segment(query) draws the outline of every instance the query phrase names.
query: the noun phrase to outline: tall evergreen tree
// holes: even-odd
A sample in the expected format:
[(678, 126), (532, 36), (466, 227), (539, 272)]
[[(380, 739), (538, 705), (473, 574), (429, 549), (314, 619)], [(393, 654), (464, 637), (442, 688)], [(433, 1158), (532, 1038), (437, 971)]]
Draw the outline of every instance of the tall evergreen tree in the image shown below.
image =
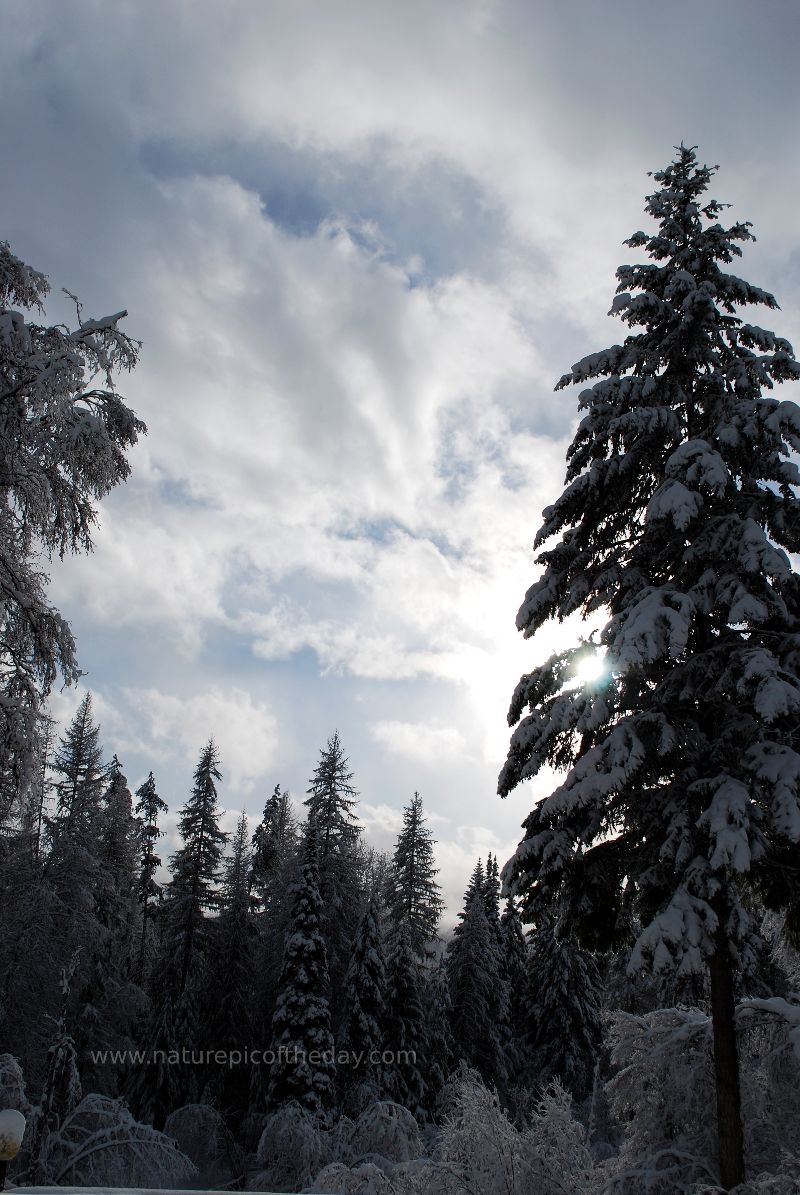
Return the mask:
[(107, 771), (107, 785), (100, 817), (100, 858), (104, 873), (99, 912), (101, 922), (108, 928), (116, 951), (127, 959), (131, 951), (136, 903), (137, 847), (138, 827), (133, 814), (132, 796), (118, 757), (114, 755)]
[(360, 837), (361, 829), (354, 812), (357, 791), (352, 783), (353, 775), (336, 731), (323, 749), (311, 780), (306, 801), (308, 824), (314, 828), (319, 846), (319, 889), (323, 904), (322, 928), (326, 947), (332, 994), (332, 1009), (337, 1020), (342, 1004), (342, 991), (350, 953), (363, 907), (363, 863)]
[[(252, 912), (249, 829), (246, 815), (243, 811), (238, 821), (230, 855), (225, 862), (219, 915), (213, 926), (207, 987), (205, 1023), (209, 1049), (228, 1051), (229, 1059), (237, 1050), (243, 1058), (245, 1049), (253, 1040), (253, 997), (255, 929)], [(213, 1087), (218, 1105), (241, 1114), (246, 1108), (250, 1073), (242, 1066), (225, 1065), (214, 1077)]]
[(100, 852), (100, 812), (106, 774), (102, 759), (103, 753), (99, 738), (100, 731), (93, 719), (91, 695), (87, 691), (55, 752), (52, 768), (57, 777), (55, 788), (57, 800), (55, 815), (47, 821), (53, 864), (60, 861), (61, 852), (79, 853), (95, 861)]
[(423, 997), (423, 971), (418, 955), (411, 943), (408, 927), (402, 922), (396, 935), (388, 963), (385, 1046), (392, 1059), (384, 1065), (384, 1083), (389, 1097), (406, 1108), (420, 1121), (426, 1119), (427, 1085), (424, 1076), (427, 1070), (427, 1061), (424, 1055), (426, 1044), (426, 1024)]
[(272, 1023), (272, 1048), (276, 1057), (271, 1073), (268, 1101), (273, 1108), (293, 1099), (312, 1113), (325, 1117), (333, 1106), (335, 1073), (334, 1044), (330, 1026), (329, 981), (325, 944), (321, 931), (322, 903), (318, 886), (318, 863), (319, 847), (313, 823), (307, 829), (301, 873), (293, 886), (291, 916), (286, 938), (277, 1002)]
[(513, 898), (508, 897), (501, 918), (501, 966), (508, 995), (509, 1028), (510, 1032), (509, 1057), (510, 1071), (515, 1075), (519, 1074), (524, 1064), (524, 1053), (522, 1041), (525, 1030), (525, 1009), (528, 962), (528, 948), (523, 927)]
[(319, 842), (320, 864), (321, 868), (337, 849), (353, 843), (361, 831), (353, 811), (358, 793), (352, 784), (353, 774), (349, 769), (349, 761), (345, 754), (336, 730), (320, 753), (320, 758), (313, 774), (305, 803), (308, 810), (308, 820), (315, 826)]
[[(257, 940), (255, 946), (256, 962), (254, 1034), (268, 1041), (277, 992), (277, 984), (281, 969), (285, 936), (291, 910), (290, 889), (298, 869), (298, 827), (292, 810), (289, 792), (277, 785), (266, 802), (262, 819), (254, 833), (252, 843), (252, 890), (255, 901)], [(255, 1068), (252, 1075), (251, 1106), (263, 1109), (265, 1095), (260, 1068)]]
[(202, 750), (194, 775), (194, 784), (191, 796), (180, 812), (178, 826), (182, 844), (171, 860), (171, 878), (167, 894), (168, 956), (177, 967), (177, 995), (183, 995), (191, 969), (200, 965), (207, 949), (208, 929), (206, 914), (217, 909), (219, 902), (218, 882), (222, 852), (228, 836), (220, 830), (216, 782), (221, 780), (218, 751), (211, 739)]
[(170, 1054), (181, 1049), (186, 1043), (179, 1040), (176, 1032), (172, 997), (167, 993), (162, 999), (150, 1022), (149, 1030), (145, 1037), (146, 1053), (145, 1062), (134, 1065), (127, 1076), (123, 1094), (137, 1118), (153, 1124), (155, 1128), (162, 1130), (169, 1114), (181, 1105), (185, 1083), (181, 1071)]
[(527, 817), (524, 840), (508, 869), (508, 880), (534, 921), (557, 906), (561, 926), (590, 945), (614, 945), (633, 912), (642, 922), (632, 961), (652, 960), (657, 969), (710, 970), (722, 1185), (728, 1190), (745, 1178), (732, 992), (735, 967), (749, 946), (748, 889), (757, 889), (768, 908), (785, 908), (790, 929), (800, 928), (800, 889), (793, 871), (800, 834), (800, 583), (787, 554), (800, 552), (799, 473), (789, 453), (800, 450), (800, 409), (767, 393), (778, 382), (798, 380), (800, 368), (787, 341), (735, 315), (738, 306), (778, 307), (773, 296), (723, 269), (752, 237), (747, 223), (720, 224), (723, 206), (705, 195), (715, 171), (699, 164), (694, 149), (681, 146), (673, 162), (658, 174), (645, 208), (659, 225), (655, 233), (636, 232), (626, 243), (649, 254), (651, 263), (620, 266), (613, 310), (631, 329), (623, 343), (580, 360), (556, 387), (599, 379), (579, 393), (584, 415), (568, 453), (567, 488), (545, 514), (535, 545), (555, 541), (540, 557), (545, 570), (526, 596), (516, 624), (529, 637), (549, 618), (608, 609), (600, 641), (605, 675), (585, 682), (580, 658), (598, 651), (593, 643), (558, 653), (518, 683), (508, 721), (517, 724), (498, 787), (502, 796), (548, 763), (567, 770), (566, 779)]
[(578, 1101), (591, 1091), (595, 1066), (602, 1043), (602, 981), (592, 956), (568, 939), (559, 939), (552, 921), (546, 921), (532, 936), (523, 1006), (526, 1031), (524, 1043), (530, 1069), (529, 1079), (538, 1087), (543, 1087), (556, 1076)]
[(99, 813), (98, 848), (97, 862), (98, 870), (94, 915), (101, 929), (91, 956), (83, 949), (82, 983), (75, 982), (75, 992), (79, 1006), (75, 1021), (75, 1041), (78, 1048), (81, 1072), (92, 1089), (112, 1093), (116, 1091), (118, 1070), (117, 1063), (94, 1063), (94, 1052), (103, 1048), (124, 1049), (132, 1044), (131, 1035), (142, 1010), (143, 994), (133, 981), (137, 909), (135, 884), (136, 880), (137, 825), (132, 813), (132, 796), (116, 754), (106, 772), (106, 787)]
[(423, 1002), (424, 1018), (426, 1105), (429, 1115), (435, 1116), (437, 1100), (452, 1072), (456, 1053), (451, 1028), (452, 1014), (446, 958), (442, 956), (434, 967), (429, 968), (423, 978)]
[(499, 926), (500, 920), (500, 897), (501, 889), (497, 859), (490, 852), (487, 856), (487, 862), (485, 871), (484, 892), (484, 901), (487, 917), (492, 925)]
[(444, 903), (441, 897), (441, 889), (435, 878), (439, 870), (434, 865), (434, 839), (426, 823), (420, 794), (416, 792), (403, 813), (403, 826), (395, 846), (391, 876), (390, 913), (394, 927), (406, 925), (410, 946), (421, 958), (430, 942), (435, 938)]
[(93, 720), (91, 697), (87, 692), (54, 753), (53, 770), (56, 776), (56, 810), (45, 819), (49, 847), (43, 871), (43, 890), (40, 894), (41, 904), (51, 903), (52, 924), (48, 949), (53, 987), (60, 969), (71, 964), (73, 957), (77, 958), (72, 985), (73, 997), (84, 993), (94, 971), (98, 956), (107, 944), (108, 931), (98, 916), (108, 874), (102, 863), (102, 801), (106, 780), (98, 729)]
[(136, 889), (140, 912), (140, 932), (136, 971), (138, 982), (144, 983), (148, 932), (155, 915), (162, 892), (162, 888), (155, 878), (162, 861), (156, 851), (156, 844), (162, 833), (158, 825), (160, 816), (167, 812), (167, 804), (158, 794), (153, 774), (150, 770), (146, 781), (137, 790), (135, 811), (139, 820), (139, 846), (140, 850), (139, 871)]
[(253, 835), (251, 857), (251, 873), (253, 890), (263, 910), (271, 912), (285, 889), (286, 866), (292, 859), (296, 842), (297, 826), (292, 810), (289, 792), (277, 784), (265, 805), (263, 816)]
[(493, 927), (487, 918), (484, 894), (480, 889), (470, 895), (471, 883), (467, 893), (462, 921), (456, 928), (447, 949), (447, 965), (451, 1006), (451, 1025), (456, 1055), (478, 1070), (488, 1085), (503, 1089), (507, 1081), (508, 1019), (507, 993), (504, 985), (498, 941)]
[(464, 897), (463, 906), (462, 910), (458, 915), (459, 922), (463, 921), (466, 915), (466, 912), (474, 896), (479, 896), (484, 900), (484, 908), (486, 903), (485, 897), (486, 889), (486, 872), (483, 866), (481, 859), (478, 859), (473, 869)]
[(487, 856), (482, 895), (486, 917), (493, 940), (497, 965), (494, 1000), (496, 1012), (494, 1029), (499, 1057), (502, 1063), (502, 1075), (498, 1069), (497, 1084), (502, 1087), (514, 1072), (518, 1061), (518, 1049), (512, 1033), (510, 976), (506, 966), (507, 958), (507, 947), (501, 919), (500, 901), (501, 887), (497, 858), (490, 852)]
[(351, 1055), (347, 1068), (338, 1072), (342, 1089), (350, 1090), (371, 1080), (377, 1086), (380, 1074), (380, 1065), (373, 1056), (382, 1052), (386, 1014), (387, 984), (386, 962), (380, 920), (380, 908), (374, 894), (369, 901), (358, 931), (345, 982), (341, 1045)]

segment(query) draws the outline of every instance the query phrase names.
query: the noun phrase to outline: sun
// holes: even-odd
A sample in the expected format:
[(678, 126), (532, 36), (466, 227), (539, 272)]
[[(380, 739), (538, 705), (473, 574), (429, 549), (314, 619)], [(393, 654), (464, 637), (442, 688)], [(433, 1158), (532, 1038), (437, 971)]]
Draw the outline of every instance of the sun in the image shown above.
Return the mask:
[(583, 685), (589, 685), (601, 679), (607, 671), (606, 657), (598, 652), (587, 653), (576, 661), (574, 672), (576, 680)]

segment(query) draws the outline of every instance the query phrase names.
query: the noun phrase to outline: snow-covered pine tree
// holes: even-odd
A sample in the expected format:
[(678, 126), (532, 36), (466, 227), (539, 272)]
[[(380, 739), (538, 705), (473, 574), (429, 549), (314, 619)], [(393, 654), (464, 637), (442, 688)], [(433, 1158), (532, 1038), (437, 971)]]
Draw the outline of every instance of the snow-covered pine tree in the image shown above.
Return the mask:
[(11, 774), (21, 786), (35, 763), (34, 748), (41, 706), (59, 672), (68, 684), (79, 678), (73, 635), (66, 621), (46, 598), (47, 578), (40, 563), (50, 555), (92, 550), (91, 529), (96, 517), (96, 502), (127, 477), (130, 469), (125, 453), (146, 429), (115, 391), (113, 373), (135, 366), (139, 346), (117, 328), (125, 312), (98, 320), (84, 319), (77, 303), (78, 326), (73, 332), (61, 325), (47, 327), (28, 318), (28, 313), (41, 313), (50, 286), (45, 276), (16, 258), (5, 241), (0, 244), (0, 457), (0, 695), (0, 776)]
[(451, 1008), (451, 1024), (455, 1055), (479, 1071), (487, 1084), (502, 1089), (507, 1081), (508, 1006), (497, 934), (486, 915), (485, 876), (479, 862), (467, 890), (464, 910), (447, 948), (447, 967)]
[(541, 1090), (556, 1076), (578, 1102), (591, 1091), (595, 1065), (601, 1048), (603, 1031), (602, 982), (592, 955), (567, 939), (558, 939), (552, 921), (546, 921), (532, 933), (523, 1006), (526, 1032), (524, 1042), (529, 1081)]
[(116, 1093), (117, 1063), (95, 1065), (92, 1053), (97, 1050), (129, 1048), (135, 1023), (141, 1015), (144, 996), (133, 980), (135, 941), (137, 936), (136, 865), (138, 827), (132, 811), (132, 796), (116, 754), (106, 772), (105, 792), (99, 813), (98, 877), (94, 913), (101, 930), (82, 983), (75, 986), (78, 1008), (74, 1024), (81, 1072), (90, 1088), (110, 1095)]
[(322, 930), (325, 940), (332, 995), (331, 1004), (336, 1023), (342, 1004), (341, 996), (350, 953), (363, 907), (364, 890), (361, 840), (361, 829), (354, 812), (357, 791), (352, 783), (353, 775), (336, 730), (322, 750), (311, 780), (306, 801), (308, 821), (315, 828), (319, 846), (319, 889), (323, 904)]
[(353, 811), (358, 793), (352, 784), (353, 774), (349, 769), (349, 761), (345, 754), (336, 730), (320, 753), (320, 758), (313, 774), (305, 803), (308, 810), (308, 820), (315, 825), (319, 842), (320, 866), (344, 845), (354, 843), (360, 833), (360, 828)]
[[(49, 866), (51, 875), (60, 867), (62, 852), (80, 852), (94, 875), (100, 850), (101, 804), (107, 774), (103, 762), (103, 751), (99, 739), (99, 727), (94, 723), (91, 694), (87, 692), (81, 701), (55, 752), (52, 768), (58, 778), (55, 787), (57, 801), (55, 814), (46, 821), (50, 841)], [(82, 894), (86, 897), (93, 889), (82, 887)]]
[(463, 921), (466, 915), (467, 910), (474, 896), (480, 895), (484, 902), (485, 908), (486, 878), (486, 872), (483, 866), (482, 860), (478, 858), (471, 874), (468, 886), (465, 892), (462, 911), (458, 915), (459, 922)]
[(524, 1005), (527, 983), (528, 948), (523, 927), (513, 898), (508, 897), (501, 918), (501, 964), (508, 996), (510, 1040), (509, 1055), (509, 1070), (518, 1075), (524, 1063), (524, 1054), (522, 1044), (524, 1028)]
[(145, 782), (137, 789), (135, 811), (139, 821), (139, 871), (136, 890), (140, 913), (140, 924), (136, 971), (137, 981), (143, 985), (147, 977), (146, 958), (148, 939), (162, 893), (162, 888), (155, 878), (162, 861), (156, 851), (156, 843), (163, 832), (159, 828), (159, 817), (167, 811), (167, 804), (158, 794), (153, 773), (151, 770)]
[(423, 970), (417, 953), (411, 943), (408, 927), (402, 922), (396, 933), (388, 961), (387, 978), (385, 1049), (392, 1059), (384, 1063), (384, 1086), (389, 1097), (406, 1108), (420, 1121), (426, 1119), (427, 1085), (424, 1076), (428, 1068), (424, 1054), (426, 1043), (425, 1009), (423, 1003)]
[(118, 961), (125, 960), (125, 970), (132, 959), (134, 920), (136, 909), (136, 889), (138, 825), (133, 813), (133, 799), (118, 759), (115, 754), (107, 771), (107, 784), (100, 816), (100, 860), (103, 872), (102, 886), (98, 904), (98, 915), (102, 924), (108, 929)]
[[(265, 804), (263, 816), (253, 835), (252, 846), (252, 890), (256, 903), (256, 981), (254, 1034), (263, 1040), (268, 1040), (275, 1005), (276, 987), (281, 970), (285, 936), (291, 909), (289, 891), (298, 869), (298, 829), (288, 791), (277, 784)], [(253, 1087), (251, 1105), (255, 1108), (263, 1109), (265, 1096), (260, 1068), (254, 1068), (252, 1075)]]
[(163, 1128), (168, 1115), (181, 1105), (185, 1081), (180, 1069), (175, 1063), (180, 1051), (187, 1043), (179, 1039), (175, 1024), (172, 997), (167, 993), (163, 997), (150, 1022), (149, 1029), (144, 1038), (146, 1057), (144, 1062), (134, 1064), (125, 1079), (124, 1094), (131, 1108), (140, 1119), (152, 1124), (159, 1130)]
[(178, 826), (182, 844), (170, 860), (171, 876), (166, 895), (167, 957), (177, 969), (176, 996), (184, 992), (190, 972), (196, 966), (199, 971), (207, 949), (208, 929), (206, 914), (218, 907), (219, 897), (217, 884), (222, 854), (228, 836), (220, 830), (216, 782), (221, 780), (218, 750), (212, 739), (202, 750), (195, 772), (192, 794), (180, 812)]
[(429, 969), (424, 977), (423, 994), (425, 1057), (426, 1106), (430, 1115), (435, 1118), (437, 1101), (452, 1072), (455, 1052), (451, 1028), (452, 1012), (446, 958), (441, 956), (435, 966)]
[(277, 1058), (271, 1069), (268, 1103), (274, 1109), (294, 1099), (305, 1110), (325, 1118), (334, 1104), (335, 1063), (333, 1038), (330, 1027), (329, 982), (325, 944), (321, 931), (322, 905), (318, 884), (319, 868), (318, 864), (319, 848), (315, 824), (311, 822), (306, 829), (302, 868), (292, 888), (292, 908), (285, 943), (283, 964), (279, 981), (277, 1002), (272, 1022), (272, 1046)]
[[(252, 910), (250, 867), (250, 835), (246, 813), (240, 815), (232, 842), (231, 855), (225, 860), (219, 916), (213, 923), (206, 995), (206, 1011), (204, 1019), (208, 1049), (228, 1051), (229, 1057), (237, 1050), (243, 1058), (245, 1048), (252, 1043), (255, 927)], [(250, 1077), (248, 1068), (226, 1065), (216, 1071), (212, 1081), (216, 1105), (240, 1115), (246, 1109)]]
[(290, 793), (277, 784), (266, 802), (262, 818), (253, 835), (251, 858), (252, 887), (262, 909), (269, 912), (276, 899), (280, 897), (285, 887), (286, 862), (293, 857), (297, 834), (297, 823), (292, 811)]
[(340, 1039), (342, 1048), (350, 1053), (350, 1060), (346, 1068), (340, 1068), (338, 1073), (342, 1090), (347, 1093), (360, 1086), (371, 1083), (377, 1091), (381, 1072), (380, 1063), (375, 1061), (375, 1055), (379, 1056), (383, 1048), (386, 1015), (387, 977), (379, 902), (374, 894), (370, 899), (358, 929), (345, 982), (344, 995), (344, 1009)]
[(48, 850), (43, 871), (43, 882), (53, 902), (54, 930), (48, 949), (54, 984), (59, 970), (78, 953), (79, 962), (73, 990), (81, 992), (107, 934), (97, 916), (104, 875), (101, 859), (102, 801), (106, 780), (98, 728), (93, 720), (91, 696), (86, 693), (55, 751), (52, 768), (56, 776), (56, 810), (45, 819), (48, 843)]
[[(744, 1173), (732, 981), (751, 934), (745, 893), (755, 886), (768, 908), (786, 908), (789, 927), (800, 929), (800, 887), (795, 879), (799, 835), (800, 585), (787, 554), (800, 551), (800, 508), (795, 491), (800, 475), (790, 452), (800, 450), (800, 409), (769, 394), (776, 382), (798, 380), (800, 368), (787, 341), (736, 316), (737, 306), (778, 307), (773, 296), (724, 270), (752, 237), (748, 224), (720, 225), (721, 204), (704, 196), (715, 170), (699, 165), (694, 149), (681, 146), (672, 164), (654, 175), (657, 186), (645, 208), (658, 224), (656, 233), (636, 232), (626, 244), (646, 250), (653, 262), (620, 267), (612, 311), (632, 329), (623, 343), (580, 360), (556, 388), (600, 378), (579, 394), (584, 415), (568, 453), (567, 488), (545, 515), (535, 545), (555, 541), (539, 558), (545, 569), (518, 611), (517, 626), (529, 637), (549, 618), (608, 610), (600, 641), (558, 653), (521, 680), (510, 704), (509, 725), (518, 723), (498, 786), (502, 796), (548, 763), (568, 771), (564, 780), (527, 818), (524, 839), (505, 873), (508, 888), (522, 897), (525, 917), (536, 920), (556, 908), (561, 932), (578, 933), (587, 945), (611, 946), (631, 909), (642, 921), (632, 960), (687, 972), (710, 967), (720, 1142), (720, 1177), (726, 1189), (743, 1180)], [(582, 683), (581, 658), (604, 653), (605, 675)]]
[(496, 857), (489, 852), (487, 858), (482, 892), (486, 917), (494, 939), (497, 959), (497, 985), (495, 991), (495, 1027), (499, 1051), (503, 1059), (505, 1074), (507, 1079), (514, 1073), (518, 1055), (511, 1029), (511, 1000), (510, 977), (506, 968), (506, 943), (502, 925), (500, 907), (501, 887), (499, 867)]
[(412, 799), (403, 811), (403, 826), (396, 842), (390, 879), (390, 899), (389, 910), (393, 926), (406, 925), (410, 944), (421, 959), (436, 935), (444, 903), (441, 897), (441, 889), (435, 878), (439, 870), (434, 865), (434, 839), (426, 823), (421, 797), (416, 791)]
[(499, 924), (500, 918), (500, 896), (501, 888), (499, 874), (499, 866), (496, 858), (489, 852), (485, 869), (484, 896), (487, 918), (494, 924)]

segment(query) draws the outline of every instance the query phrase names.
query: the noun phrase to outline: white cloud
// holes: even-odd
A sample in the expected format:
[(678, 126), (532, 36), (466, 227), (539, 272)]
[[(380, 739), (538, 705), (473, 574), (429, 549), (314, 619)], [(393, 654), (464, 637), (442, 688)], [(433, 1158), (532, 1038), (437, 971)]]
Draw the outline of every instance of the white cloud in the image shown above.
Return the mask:
[[(536, 11), (523, 2), (347, 0), (332, 7), (293, 3), (197, 0), (165, 20), (157, 0), (108, 11), (90, 2), (59, 6), (33, 0), (7, 14), (0, 54), (5, 89), (4, 162), (13, 184), (0, 193), (0, 219), (14, 249), (53, 276), (55, 317), (62, 283), (82, 294), (91, 315), (128, 306), (130, 332), (145, 340), (140, 366), (122, 385), (151, 432), (133, 455), (133, 479), (102, 502), (95, 556), (54, 566), (54, 597), (75, 623), (106, 740), (146, 767), (154, 760), (184, 788), (205, 736), (219, 740), (228, 788), (251, 794), (274, 767), (302, 793), (324, 726), (339, 718), (379, 796), (363, 810), (387, 842), (415, 765), (431, 769), (424, 796), (449, 839), (440, 846), (450, 897), (460, 896), (476, 853), (509, 851), (519, 816), (493, 796), (494, 778), (508, 742), (504, 713), (519, 673), (580, 630), (572, 621), (523, 644), (514, 629), (514, 615), (535, 574), (530, 547), (542, 510), (560, 491), (576, 396), (551, 391), (569, 362), (623, 334), (605, 319), (623, 238), (640, 224), (646, 170), (663, 164), (681, 135), (724, 166), (716, 192), (761, 234), (745, 272), (779, 294), (778, 332), (798, 337), (795, 196), (800, 166), (784, 149), (792, 134), (793, 38), (783, 37), (759, 75), (750, 52), (762, 14), (718, 0), (680, 7), (659, 32), (630, 0), (603, 11), (587, 4)], [(653, 79), (668, 75), (678, 46), (686, 77), (667, 102)], [(54, 711), (68, 718), (77, 694), (54, 694)], [(754, 84), (727, 94), (738, 61)], [(727, 119), (720, 124), (715, 98), (725, 90)], [(302, 228), (291, 217), (306, 206), (311, 214)], [(465, 823), (497, 825), (496, 838)]]
[(392, 754), (398, 754), (420, 763), (429, 765), (436, 762), (444, 763), (447, 759), (464, 754), (466, 746), (463, 734), (456, 727), (438, 726), (400, 721), (384, 720), (373, 724), (369, 729), (373, 740)]
[(439, 871), (438, 879), (448, 912), (447, 921), (451, 924), (462, 907), (464, 893), (470, 875), (479, 857), (485, 864), (488, 853), (495, 855), (502, 864), (511, 855), (517, 844), (517, 839), (504, 838), (495, 831), (484, 825), (460, 825), (449, 838), (438, 843), (436, 849), (436, 860)]
[(364, 827), (369, 840), (382, 850), (391, 851), (402, 825), (402, 814), (400, 810), (385, 803), (376, 804), (362, 800), (359, 804), (359, 818)]
[[(246, 795), (266, 776), (274, 762), (278, 731), (277, 719), (271, 710), (242, 689), (215, 686), (186, 698), (152, 689), (127, 688), (93, 691), (93, 708), (107, 750), (116, 752), (124, 759), (127, 753), (134, 752), (152, 760), (154, 769), (162, 761), (179, 767), (187, 775), (186, 790), (188, 795), (191, 773), (202, 748), (212, 736), (219, 749), (224, 790)], [(81, 692), (73, 692), (70, 698), (60, 697), (53, 712), (63, 723), (70, 717)]]

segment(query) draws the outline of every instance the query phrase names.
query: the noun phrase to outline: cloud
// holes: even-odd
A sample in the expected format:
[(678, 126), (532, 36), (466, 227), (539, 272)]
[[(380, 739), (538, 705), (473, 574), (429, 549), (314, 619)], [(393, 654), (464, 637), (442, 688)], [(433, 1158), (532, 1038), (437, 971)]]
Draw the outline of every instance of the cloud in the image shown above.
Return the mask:
[[(578, 415), (576, 395), (551, 390), (571, 361), (623, 335), (606, 317), (623, 238), (641, 224), (645, 171), (663, 165), (682, 136), (724, 167), (714, 191), (757, 227), (759, 245), (747, 249), (747, 277), (776, 291), (783, 308), (774, 327), (791, 338), (800, 335), (795, 209), (800, 167), (790, 154), (795, 73), (791, 13), (763, 71), (752, 62), (764, 15), (738, 0), (674, 5), (667, 23), (628, 0), (607, 11), (585, 2), (534, 11), (521, 0), (346, 1), (333, 7), (281, 2), (176, 5), (167, 22), (157, 0), (107, 10), (89, 0), (59, 6), (33, 0), (6, 13), (0, 60), (4, 88), (3, 159), (11, 183), (0, 195), (3, 237), (55, 283), (49, 318), (69, 318), (57, 287), (80, 292), (91, 315), (128, 307), (130, 332), (144, 340), (140, 366), (121, 386), (151, 431), (134, 453), (132, 480), (102, 501), (94, 556), (53, 564), (53, 596), (74, 624), (107, 739), (140, 771), (157, 762), (169, 789), (185, 792), (204, 736), (217, 736), (230, 795), (253, 800), (270, 772), (303, 792), (318, 748), (336, 721), (365, 779), (365, 818), (389, 843), (393, 819), (423, 773), (426, 805), (441, 820), (447, 891), (459, 899), (476, 853), (508, 850), (538, 786), (500, 806), (493, 785), (509, 739), (503, 716), (519, 673), (581, 631), (573, 620), (524, 644), (513, 628), (516, 611), (536, 572), (530, 546), (544, 507), (561, 491), (566, 446)], [(54, 694), (53, 711), (68, 718), (76, 694)], [(660, 86), (680, 59), (682, 87)]]
[(462, 733), (455, 727), (439, 727), (416, 723), (389, 720), (376, 722), (369, 728), (373, 740), (392, 754), (399, 754), (424, 764), (431, 764), (464, 753), (466, 744)]
[(402, 826), (402, 814), (400, 810), (387, 804), (375, 804), (361, 800), (358, 807), (359, 818), (363, 825), (369, 840), (382, 850), (391, 851), (398, 834)]
[(436, 862), (439, 869), (438, 879), (448, 912), (447, 920), (451, 925), (463, 905), (463, 896), (471, 873), (479, 857), (485, 864), (488, 853), (495, 855), (502, 864), (511, 854), (516, 846), (516, 839), (506, 838), (486, 826), (472, 824), (458, 826), (453, 834), (438, 843), (436, 849)]
[[(205, 691), (184, 697), (152, 689), (127, 688), (99, 689), (92, 693), (95, 719), (101, 725), (102, 739), (109, 754), (116, 753), (124, 759), (130, 753), (137, 753), (153, 761), (151, 766), (157, 771), (159, 762), (172, 763), (183, 770), (187, 796), (191, 785), (191, 772), (203, 747), (212, 736), (219, 749), (225, 794), (232, 790), (240, 799), (266, 778), (275, 758), (278, 733), (278, 719), (265, 703), (257, 701), (245, 690), (215, 686)], [(82, 693), (71, 689), (51, 703), (55, 716), (63, 723), (71, 717)]]

